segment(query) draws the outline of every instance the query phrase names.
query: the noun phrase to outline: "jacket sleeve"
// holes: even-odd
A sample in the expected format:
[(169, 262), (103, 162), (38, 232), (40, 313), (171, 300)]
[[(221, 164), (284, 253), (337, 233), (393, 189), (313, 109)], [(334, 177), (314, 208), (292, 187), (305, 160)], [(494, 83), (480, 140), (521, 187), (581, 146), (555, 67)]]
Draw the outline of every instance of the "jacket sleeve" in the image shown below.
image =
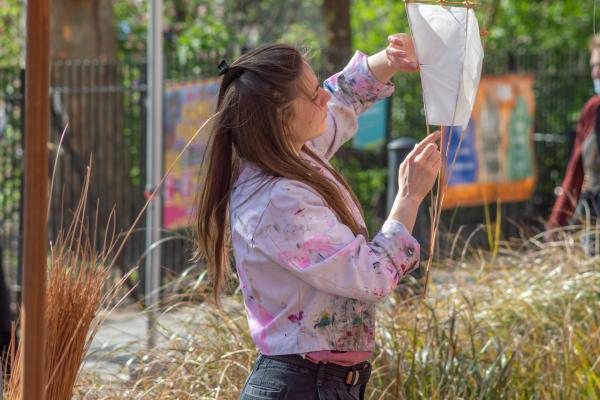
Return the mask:
[[(570, 160), (567, 167), (566, 173), (561, 186), (561, 192), (554, 204), (550, 218), (547, 224), (547, 228), (552, 228), (567, 225), (568, 221), (571, 217), (574, 211), (578, 201), (583, 183), (584, 174), (583, 169), (583, 163), (581, 153), (581, 148), (576, 147)], [(577, 142), (574, 146), (578, 146)]]
[(400, 278), (418, 266), (419, 258), (419, 244), (399, 221), (391, 220), (386, 221), (371, 243), (361, 235), (356, 235), (345, 225), (341, 223), (333, 212), (311, 188), (301, 183), (292, 181), (284, 181), (277, 184), (271, 193), (270, 201), (254, 234), (251, 246), (256, 247), (277, 264), (289, 271), (300, 279), (322, 291), (367, 302), (379, 301), (386, 297), (397, 284)]
[(582, 155), (582, 149), (583, 143), (590, 134), (594, 134), (596, 123), (596, 117), (597, 113), (600, 108), (600, 96), (596, 95), (589, 99), (584, 106), (577, 125), (577, 131), (572, 153), (568, 163), (564, 179), (561, 188), (561, 193), (556, 200), (552, 212), (551, 216), (547, 224), (547, 228), (552, 228), (558, 226), (566, 225), (571, 217), (579, 199), (584, 179), (584, 175)]
[(391, 95), (394, 90), (394, 86), (391, 82), (383, 83), (379, 82), (369, 69), (367, 62), (367, 56), (361, 52), (357, 51), (346, 67), (340, 72), (327, 79), (324, 83), (324, 88), (329, 91), (332, 95), (328, 105), (327, 128), (324, 134), (311, 141), (311, 146), (321, 155), (327, 159), (331, 158), (339, 148), (355, 134), (358, 128), (358, 116), (376, 102)]

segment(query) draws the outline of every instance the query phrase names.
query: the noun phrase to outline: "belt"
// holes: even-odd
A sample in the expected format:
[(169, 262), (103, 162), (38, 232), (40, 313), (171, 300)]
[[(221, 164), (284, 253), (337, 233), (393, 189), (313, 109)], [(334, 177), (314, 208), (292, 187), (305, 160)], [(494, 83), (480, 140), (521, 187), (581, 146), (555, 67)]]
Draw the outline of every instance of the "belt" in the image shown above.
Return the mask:
[(264, 358), (279, 361), (318, 372), (319, 375), (328, 375), (338, 377), (344, 379), (345, 383), (352, 386), (365, 384), (369, 382), (371, 371), (371, 365), (368, 361), (348, 367), (330, 363), (322, 363), (316, 364), (296, 354), (290, 355), (271, 355), (269, 356), (263, 355)]

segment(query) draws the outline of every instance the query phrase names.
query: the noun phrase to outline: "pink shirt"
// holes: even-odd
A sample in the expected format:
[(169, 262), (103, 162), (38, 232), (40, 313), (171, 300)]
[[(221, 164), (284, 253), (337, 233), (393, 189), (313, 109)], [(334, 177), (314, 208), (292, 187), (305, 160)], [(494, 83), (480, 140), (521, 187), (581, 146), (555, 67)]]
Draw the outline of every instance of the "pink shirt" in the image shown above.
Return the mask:
[[(231, 196), (231, 229), (236, 268), (240, 279), (251, 336), (264, 355), (302, 354), (312, 361), (325, 361), (349, 365), (366, 360), (374, 347), (376, 304), (385, 299), (396, 286), (400, 278), (415, 268), (419, 261), (419, 245), (400, 222), (388, 219), (371, 241), (361, 235), (356, 235), (342, 223), (319, 195), (310, 187), (297, 181), (282, 178), (270, 179), (255, 165), (245, 162)], [(369, 71), (364, 54), (357, 52), (346, 68), (326, 81), (323, 86), (333, 94), (328, 106), (327, 132), (307, 144), (327, 163), (341, 145), (353, 136), (357, 129), (357, 117), (376, 101), (391, 94), (394, 86), (380, 83)], [(363, 217), (342, 185), (338, 184), (343, 201), (347, 202), (357, 222), (364, 226)], [(322, 175), (334, 180), (330, 173), (305, 157)]]

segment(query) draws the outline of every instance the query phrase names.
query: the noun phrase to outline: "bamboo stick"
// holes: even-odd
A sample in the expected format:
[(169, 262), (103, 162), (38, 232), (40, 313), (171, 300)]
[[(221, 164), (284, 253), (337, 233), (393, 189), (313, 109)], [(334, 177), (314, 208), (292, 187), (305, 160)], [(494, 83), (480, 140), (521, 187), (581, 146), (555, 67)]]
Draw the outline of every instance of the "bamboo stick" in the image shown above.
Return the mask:
[(441, 0), (403, 0), (407, 3), (418, 3), (443, 6), (447, 5), (454, 6), (460, 6), (468, 8), (473, 8), (480, 5), (480, 3), (473, 2), (468, 0), (463, 1)]

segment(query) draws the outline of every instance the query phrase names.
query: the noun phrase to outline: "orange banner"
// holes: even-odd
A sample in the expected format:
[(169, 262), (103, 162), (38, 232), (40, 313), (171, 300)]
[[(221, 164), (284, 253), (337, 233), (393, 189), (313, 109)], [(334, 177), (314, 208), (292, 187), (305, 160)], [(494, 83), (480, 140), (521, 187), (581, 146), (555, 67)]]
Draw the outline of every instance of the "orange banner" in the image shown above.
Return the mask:
[(465, 128), (455, 127), (446, 129), (444, 150), (450, 140), (447, 162), (448, 187), (445, 196), (443, 207), (472, 206), (496, 201), (511, 202), (527, 200), (531, 197), (536, 183), (536, 172), (534, 156), (533, 129), (535, 110), (535, 99), (533, 91), (534, 78), (530, 75), (504, 75), (482, 77), (469, 125)]

